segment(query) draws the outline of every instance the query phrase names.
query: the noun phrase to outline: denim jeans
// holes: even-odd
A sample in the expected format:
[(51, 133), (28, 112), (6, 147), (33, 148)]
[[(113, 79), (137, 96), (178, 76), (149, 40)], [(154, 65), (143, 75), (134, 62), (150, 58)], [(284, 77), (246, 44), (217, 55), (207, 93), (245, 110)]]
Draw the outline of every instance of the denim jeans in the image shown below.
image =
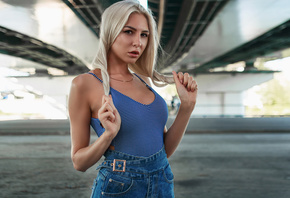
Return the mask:
[(96, 169), (100, 169), (97, 177), (94, 182), (92, 190), (91, 198), (102, 198), (115, 197), (122, 198), (120, 197), (132, 198), (130, 197), (139, 198), (170, 198), (174, 197), (173, 174), (169, 165), (164, 147), (160, 151), (153, 155), (148, 157), (140, 157), (126, 154), (121, 152), (110, 150), (106, 151), (104, 162)]

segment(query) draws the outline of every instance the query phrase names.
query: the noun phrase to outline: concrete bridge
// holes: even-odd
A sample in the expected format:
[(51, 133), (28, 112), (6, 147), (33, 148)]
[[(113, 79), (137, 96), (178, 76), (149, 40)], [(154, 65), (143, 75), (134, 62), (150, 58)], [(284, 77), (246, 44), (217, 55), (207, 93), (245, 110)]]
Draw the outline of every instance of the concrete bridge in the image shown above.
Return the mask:
[[(194, 115), (199, 116), (209, 115), (214, 116), (244, 116), (244, 110), (242, 102), (244, 91), (256, 85), (267, 81), (273, 78), (273, 71), (260, 71), (254, 68), (255, 59), (259, 57), (270, 56), (290, 46), (290, 2), (286, 0), (197, 0), (159, 0), (148, 0), (148, 6), (152, 11), (157, 21), (162, 44), (168, 56), (164, 57), (165, 64), (156, 66), (160, 72), (167, 73), (173, 70), (188, 72), (194, 75), (199, 85), (199, 100)], [(54, 98), (65, 107), (70, 83), (73, 77), (89, 70), (98, 45), (98, 26), (100, 22), (100, 16), (104, 9), (117, 0), (103, 1), (56, 0), (48, 1), (35, 0), (31, 1), (25, 0), (21, 1), (3, 0), (0, 3), (0, 52), (6, 55), (1, 55), (1, 66), (24, 72), (25, 76), (17, 76), (19, 83), (30, 86), (39, 91)], [(227, 65), (242, 62), (241, 66), (229, 71)]]

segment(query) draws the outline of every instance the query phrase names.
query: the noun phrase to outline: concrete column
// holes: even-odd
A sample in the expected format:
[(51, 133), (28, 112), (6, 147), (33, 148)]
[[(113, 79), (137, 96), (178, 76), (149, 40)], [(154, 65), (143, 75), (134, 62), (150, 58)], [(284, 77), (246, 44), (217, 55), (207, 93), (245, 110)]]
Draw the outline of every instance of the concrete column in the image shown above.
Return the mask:
[(229, 73), (228, 74), (222, 73), (218, 74), (218, 73), (215, 74), (198, 74), (195, 78), (198, 84), (199, 89), (199, 93), (195, 111), (193, 112), (193, 116), (244, 116), (244, 107), (243, 103), (244, 95), (244, 91), (245, 91), (254, 86), (270, 80), (273, 78), (273, 73), (237, 73), (233, 74)]
[(243, 97), (243, 93), (241, 92), (207, 92), (203, 92), (199, 91), (198, 100), (195, 111), (194, 110), (194, 115), (199, 115), (208, 116), (206, 115), (214, 116), (235, 115), (240, 115), (238, 116), (244, 115)]

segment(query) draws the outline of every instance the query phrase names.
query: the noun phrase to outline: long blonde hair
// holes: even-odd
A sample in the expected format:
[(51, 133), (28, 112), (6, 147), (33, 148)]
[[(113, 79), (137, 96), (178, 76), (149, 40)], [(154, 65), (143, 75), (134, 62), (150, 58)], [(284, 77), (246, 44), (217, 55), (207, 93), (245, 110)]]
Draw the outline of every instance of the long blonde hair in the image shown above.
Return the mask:
[(150, 34), (149, 35), (148, 43), (143, 53), (137, 61), (133, 64), (129, 64), (128, 66), (130, 70), (138, 74), (151, 78), (154, 85), (159, 86), (163, 86), (170, 83), (174, 83), (173, 77), (169, 77), (158, 73), (155, 69), (157, 57), (158, 49), (160, 47), (156, 24), (154, 20), (150, 10), (146, 10), (139, 2), (131, 0), (124, 1), (120, 1), (112, 5), (106, 9), (102, 15), (102, 19), (100, 29), (99, 49), (98, 50), (95, 58), (91, 67), (100, 69), (103, 81), (104, 90), (106, 95), (108, 95), (110, 90), (109, 79), (109, 75), (107, 69), (107, 55), (110, 48), (121, 31), (127, 22), (129, 17), (133, 13), (137, 13), (142, 14), (146, 17), (148, 24)]

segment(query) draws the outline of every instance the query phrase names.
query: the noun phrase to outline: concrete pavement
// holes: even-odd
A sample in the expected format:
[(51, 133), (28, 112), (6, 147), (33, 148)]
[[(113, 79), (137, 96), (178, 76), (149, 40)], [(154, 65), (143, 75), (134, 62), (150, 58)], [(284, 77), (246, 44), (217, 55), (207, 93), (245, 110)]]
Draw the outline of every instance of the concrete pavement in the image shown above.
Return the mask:
[[(175, 193), (177, 198), (261, 198), (290, 198), (290, 134), (286, 133), (232, 134), (189, 134), (184, 136), (183, 140), (175, 154), (169, 159), (175, 176)], [(33, 197), (49, 198), (69, 197), (74, 198), (90, 197), (92, 181), (96, 176), (95, 166), (91, 168), (85, 173), (78, 172), (74, 170), (70, 159), (70, 137), (67, 135), (28, 135), (24, 136), (0, 136), (0, 198), (35, 198)], [(98, 137), (93, 136), (92, 140)]]

